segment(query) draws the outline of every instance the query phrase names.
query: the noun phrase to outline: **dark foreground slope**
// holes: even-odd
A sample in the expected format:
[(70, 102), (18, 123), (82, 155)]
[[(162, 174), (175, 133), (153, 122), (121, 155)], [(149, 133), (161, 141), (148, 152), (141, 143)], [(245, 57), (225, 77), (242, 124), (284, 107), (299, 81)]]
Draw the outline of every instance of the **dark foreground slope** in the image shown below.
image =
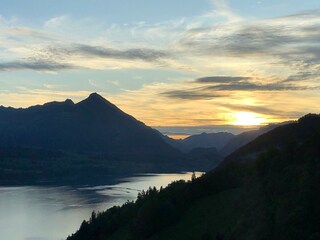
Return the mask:
[[(298, 240), (304, 239), (315, 240), (320, 238), (320, 115), (309, 115), (283, 129), (276, 129), (268, 135), (270, 145), (251, 161), (239, 161), (231, 159), (220, 167), (204, 176), (186, 183), (182, 181), (172, 183), (167, 188), (159, 190), (150, 189), (146, 192), (140, 193), (135, 203), (128, 203), (121, 207), (114, 207), (103, 213), (93, 215), (89, 222), (83, 222), (79, 231), (67, 240), (138, 239), (204, 239), (226, 239), (265, 240), (269, 239)], [(304, 129), (303, 134), (297, 134), (297, 129)], [(257, 149), (252, 146), (253, 152)], [(277, 139), (280, 135), (283, 139)]]
[(147, 126), (121, 110), (96, 93), (93, 93), (86, 99), (76, 104), (69, 100), (62, 102), (53, 102), (24, 109), (19, 109), (0, 107), (0, 185), (24, 184), (79, 184), (100, 183), (111, 179), (136, 173), (167, 172), (205, 170), (212, 169), (222, 158), (217, 155), (217, 159), (197, 158), (192, 159), (172, 147), (164, 141), (157, 131)]

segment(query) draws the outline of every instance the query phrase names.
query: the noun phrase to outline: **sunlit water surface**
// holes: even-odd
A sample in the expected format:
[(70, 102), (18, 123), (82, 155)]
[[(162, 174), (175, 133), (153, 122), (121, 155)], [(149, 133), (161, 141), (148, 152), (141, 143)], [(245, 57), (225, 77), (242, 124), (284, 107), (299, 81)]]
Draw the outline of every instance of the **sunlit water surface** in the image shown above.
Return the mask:
[(90, 187), (37, 187), (33, 186), (23, 187), (0, 187), (0, 240), (59, 240), (64, 239), (69, 235), (77, 230), (84, 219), (88, 219), (93, 211), (102, 211), (115, 205), (121, 205), (129, 200), (134, 200), (140, 190), (146, 189), (150, 186), (154, 186), (158, 188), (167, 186), (170, 182), (181, 179), (187, 180), (191, 180), (191, 173), (183, 173), (179, 174), (168, 174), (146, 175), (128, 178), (119, 180), (119, 184)]

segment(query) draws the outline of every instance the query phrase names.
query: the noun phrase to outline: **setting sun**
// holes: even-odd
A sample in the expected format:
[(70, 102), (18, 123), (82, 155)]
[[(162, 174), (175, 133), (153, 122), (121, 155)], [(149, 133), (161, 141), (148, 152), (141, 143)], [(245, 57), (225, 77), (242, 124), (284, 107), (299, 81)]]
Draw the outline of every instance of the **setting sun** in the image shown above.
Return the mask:
[(234, 114), (234, 118), (233, 125), (246, 126), (250, 126), (259, 125), (263, 124), (266, 120), (264, 118), (260, 117), (256, 114), (251, 112), (237, 112)]

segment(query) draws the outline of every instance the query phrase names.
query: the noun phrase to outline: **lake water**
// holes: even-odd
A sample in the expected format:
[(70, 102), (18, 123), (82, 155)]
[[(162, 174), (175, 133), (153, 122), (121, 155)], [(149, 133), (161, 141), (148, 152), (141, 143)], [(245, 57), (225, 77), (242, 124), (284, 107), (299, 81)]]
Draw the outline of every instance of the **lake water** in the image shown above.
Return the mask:
[(179, 174), (153, 174), (121, 179), (118, 184), (90, 187), (37, 187), (33, 186), (23, 187), (0, 187), (0, 240), (59, 240), (64, 239), (69, 235), (77, 230), (83, 220), (89, 218), (93, 210), (98, 211), (102, 211), (115, 205), (121, 205), (128, 200), (134, 200), (140, 190), (146, 189), (150, 186), (155, 186), (158, 188), (167, 186), (170, 182), (181, 179), (187, 180), (191, 180), (191, 173), (183, 173)]

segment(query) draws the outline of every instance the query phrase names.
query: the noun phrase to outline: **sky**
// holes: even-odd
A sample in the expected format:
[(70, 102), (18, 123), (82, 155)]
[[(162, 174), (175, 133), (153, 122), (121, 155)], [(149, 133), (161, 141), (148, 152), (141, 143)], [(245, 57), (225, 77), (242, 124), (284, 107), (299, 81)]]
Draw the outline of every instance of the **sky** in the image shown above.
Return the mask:
[(148, 125), (164, 127), (172, 126), (185, 127), (232, 125), (259, 125), (296, 119), (310, 112), (320, 113), (320, 14), (320, 0), (314, 0), (284, 0), (280, 1), (232, 0), (107, 0), (0, 0), (0, 106), (25, 107), (50, 101), (61, 101), (70, 98), (77, 102), (85, 98), (92, 92), (97, 92), (122, 109)]

